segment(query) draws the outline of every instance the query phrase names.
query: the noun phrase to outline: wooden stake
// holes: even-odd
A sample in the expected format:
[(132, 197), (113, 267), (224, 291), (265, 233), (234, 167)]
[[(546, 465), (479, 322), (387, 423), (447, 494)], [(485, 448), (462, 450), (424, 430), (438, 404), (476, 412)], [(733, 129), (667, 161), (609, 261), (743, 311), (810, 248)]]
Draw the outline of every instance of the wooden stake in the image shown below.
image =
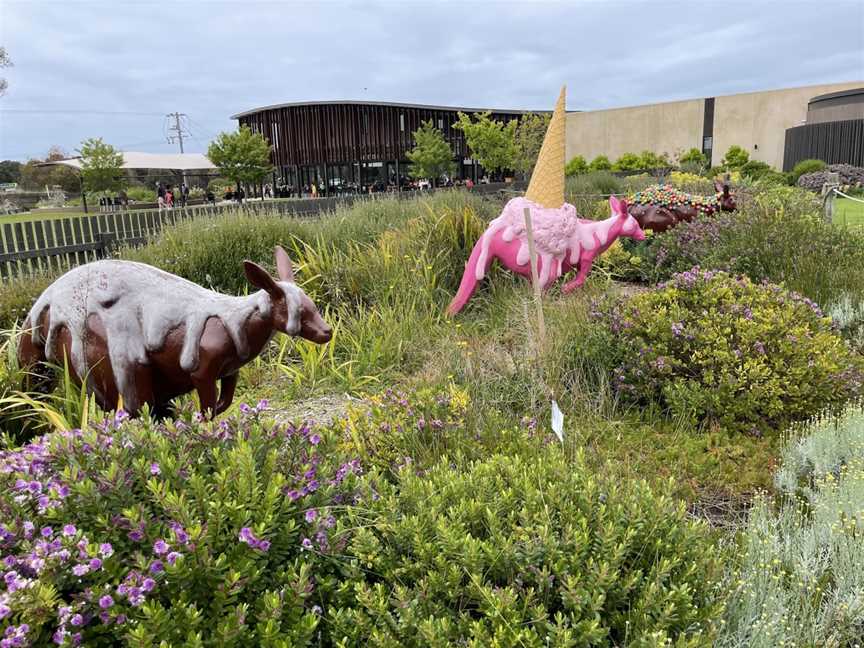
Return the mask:
[(539, 278), (538, 261), (533, 234), (532, 221), (529, 207), (524, 208), (524, 215), (529, 252), (535, 303), (537, 313), (539, 342), (539, 348), (544, 348), (546, 335), (544, 314), (542, 304), (542, 288), (539, 283)]

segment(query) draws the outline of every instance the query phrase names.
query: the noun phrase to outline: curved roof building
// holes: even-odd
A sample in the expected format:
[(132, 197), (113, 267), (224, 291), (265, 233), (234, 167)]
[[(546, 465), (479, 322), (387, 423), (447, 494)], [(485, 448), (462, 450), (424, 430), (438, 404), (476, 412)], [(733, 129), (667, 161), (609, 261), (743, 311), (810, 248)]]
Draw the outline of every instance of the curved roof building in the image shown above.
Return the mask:
[(494, 119), (504, 120), (517, 119), (524, 114), (537, 111), (487, 109), (400, 103), (353, 101), (337, 101), (285, 103), (247, 110), (231, 116), (253, 131), (264, 135), (272, 145), (272, 163), (276, 169), (276, 182), (299, 188), (315, 184), (320, 188), (339, 190), (348, 186), (361, 189), (375, 183), (389, 184), (407, 176), (407, 152), (414, 147), (413, 134), (424, 121), (430, 120), (441, 131), (453, 150), (457, 177), (473, 177), (482, 172), (469, 157), (462, 132), (453, 128), (459, 112), (474, 114), (489, 111)]

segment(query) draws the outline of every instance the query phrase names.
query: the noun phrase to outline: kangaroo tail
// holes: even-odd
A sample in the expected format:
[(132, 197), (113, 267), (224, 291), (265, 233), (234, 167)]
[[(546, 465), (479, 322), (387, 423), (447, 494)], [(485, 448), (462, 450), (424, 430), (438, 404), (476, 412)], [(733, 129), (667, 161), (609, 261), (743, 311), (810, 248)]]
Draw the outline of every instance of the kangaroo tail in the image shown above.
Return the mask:
[[(456, 294), (446, 310), (448, 315), (454, 315), (462, 309), (471, 297), (475, 291), (478, 283), (477, 274), (477, 267), (480, 260), (482, 249), (483, 235), (475, 244), (465, 268), (458, 290)], [(486, 270), (492, 259), (486, 259)]]

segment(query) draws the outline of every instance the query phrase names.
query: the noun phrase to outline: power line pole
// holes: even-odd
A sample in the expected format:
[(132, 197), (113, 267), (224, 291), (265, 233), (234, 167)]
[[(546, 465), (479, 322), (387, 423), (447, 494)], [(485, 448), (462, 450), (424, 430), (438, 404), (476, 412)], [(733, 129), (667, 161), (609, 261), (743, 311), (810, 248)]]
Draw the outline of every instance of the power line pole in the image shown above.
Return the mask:
[(181, 155), (184, 151), (183, 141), (184, 131), (179, 119), (182, 117), (188, 117), (184, 113), (174, 112), (167, 115), (168, 118), (174, 117), (174, 125), (168, 127), (168, 130), (177, 133), (175, 135), (167, 137), (172, 144), (174, 140), (178, 141)]
[[(174, 119), (174, 125), (168, 125), (168, 131), (173, 131), (176, 135), (169, 135), (168, 141), (173, 143), (174, 139), (179, 143), (180, 153), (184, 154), (184, 146), (183, 141), (184, 131), (181, 125), (181, 117), (187, 117), (185, 113), (173, 112), (165, 116)], [(182, 181), (185, 186), (186, 183), (185, 169), (182, 173)]]

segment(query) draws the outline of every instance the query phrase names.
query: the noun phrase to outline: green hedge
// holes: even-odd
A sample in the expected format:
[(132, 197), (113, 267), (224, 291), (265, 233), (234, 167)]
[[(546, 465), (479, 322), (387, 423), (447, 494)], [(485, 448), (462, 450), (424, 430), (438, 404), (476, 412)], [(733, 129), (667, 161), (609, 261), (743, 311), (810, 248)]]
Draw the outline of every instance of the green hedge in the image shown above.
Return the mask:
[(362, 508), (350, 508), (342, 520), (355, 531), (345, 553), (353, 559), (334, 595), (334, 605), (325, 611), (326, 623), (335, 645), (416, 646), (626, 646), (702, 646), (708, 644), (719, 609), (715, 597), (719, 563), (703, 526), (689, 519), (683, 505), (653, 491), (643, 482), (622, 484), (612, 476), (594, 476), (579, 456), (570, 461), (554, 446), (532, 458), (496, 455), (464, 466), (444, 461), (422, 474), (403, 468), (396, 484), (381, 483), (378, 500)]

